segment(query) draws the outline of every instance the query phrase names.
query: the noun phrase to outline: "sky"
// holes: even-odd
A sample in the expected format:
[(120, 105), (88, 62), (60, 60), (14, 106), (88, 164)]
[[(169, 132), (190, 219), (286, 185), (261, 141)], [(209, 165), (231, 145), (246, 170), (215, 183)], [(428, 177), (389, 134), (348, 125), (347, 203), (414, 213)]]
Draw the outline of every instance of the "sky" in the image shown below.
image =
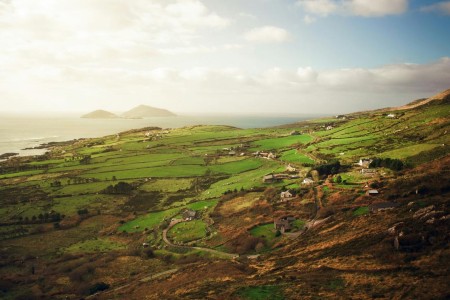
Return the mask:
[(413, 100), (433, 95), (450, 87), (450, 1), (402, 0), (143, 0), (0, 0), (0, 112), (87, 111), (102, 109), (118, 112), (143, 104), (169, 109), (177, 113), (270, 114), (336, 114), (405, 104)]

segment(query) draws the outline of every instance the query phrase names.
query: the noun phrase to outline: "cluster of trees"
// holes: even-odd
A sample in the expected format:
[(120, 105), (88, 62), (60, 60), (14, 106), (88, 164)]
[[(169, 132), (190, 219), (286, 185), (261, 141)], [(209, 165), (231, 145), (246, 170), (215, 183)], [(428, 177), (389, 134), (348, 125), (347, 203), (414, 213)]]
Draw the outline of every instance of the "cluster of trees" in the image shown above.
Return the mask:
[(91, 160), (91, 155), (86, 155), (84, 156), (80, 159), (79, 163), (85, 165), (90, 164)]
[(22, 223), (41, 223), (58, 222), (66, 216), (56, 212), (49, 212), (51, 213), (45, 212), (47, 213), (40, 213), (38, 216), (34, 215), (31, 217), (32, 218), (19, 216), (17, 219)]
[(401, 160), (397, 159), (385, 158), (376, 158), (370, 163), (369, 167), (371, 168), (382, 167), (388, 168), (392, 170), (397, 171), (401, 170), (404, 168), (404, 164)]
[(52, 187), (61, 187), (62, 183), (60, 182), (62, 181), (56, 180), (50, 183), (51, 188)]
[(114, 185), (109, 185), (104, 191), (103, 189), (103, 193), (108, 194), (129, 194), (132, 192), (133, 188), (133, 186), (128, 183), (124, 182), (118, 182), (118, 183)]
[(331, 175), (339, 173), (339, 171), (341, 167), (341, 165), (339, 161), (335, 161), (327, 164), (323, 164), (316, 167), (315, 168), (319, 173), (319, 174), (323, 176), (326, 175)]

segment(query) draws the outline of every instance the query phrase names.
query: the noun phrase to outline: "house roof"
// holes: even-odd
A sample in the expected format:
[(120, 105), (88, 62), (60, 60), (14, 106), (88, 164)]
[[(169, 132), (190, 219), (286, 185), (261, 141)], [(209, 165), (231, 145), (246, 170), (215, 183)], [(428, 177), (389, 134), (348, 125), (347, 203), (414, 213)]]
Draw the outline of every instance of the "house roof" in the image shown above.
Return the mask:
[(183, 212), (183, 215), (189, 217), (195, 217), (197, 213), (196, 211), (192, 210), (187, 210)]
[(368, 190), (368, 193), (371, 194), (378, 194), (379, 192), (379, 191), (375, 189)]

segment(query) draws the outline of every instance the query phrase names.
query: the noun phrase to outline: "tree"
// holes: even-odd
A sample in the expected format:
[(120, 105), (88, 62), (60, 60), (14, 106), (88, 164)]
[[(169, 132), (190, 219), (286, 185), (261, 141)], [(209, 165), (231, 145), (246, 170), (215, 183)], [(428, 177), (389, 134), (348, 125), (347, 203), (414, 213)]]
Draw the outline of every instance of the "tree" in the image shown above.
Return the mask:
[(109, 289), (110, 285), (103, 282), (97, 282), (99, 283), (95, 283), (89, 290), (89, 294), (91, 295), (96, 293), (100, 291), (103, 291)]
[(87, 215), (88, 214), (88, 210), (85, 208), (86, 209), (81, 209), (77, 211), (78, 215), (83, 216), (83, 215)]
[(79, 161), (81, 163), (79, 164), (87, 165), (85, 164), (90, 164), (91, 160), (91, 156), (90, 155), (86, 155)]
[(342, 177), (339, 175), (338, 175), (335, 180), (336, 183), (341, 183), (342, 181)]
[(133, 188), (133, 186), (125, 182), (120, 182), (115, 185), (111, 185), (107, 187), (107, 188), (103, 190), (103, 193), (108, 194), (129, 194), (132, 192)]

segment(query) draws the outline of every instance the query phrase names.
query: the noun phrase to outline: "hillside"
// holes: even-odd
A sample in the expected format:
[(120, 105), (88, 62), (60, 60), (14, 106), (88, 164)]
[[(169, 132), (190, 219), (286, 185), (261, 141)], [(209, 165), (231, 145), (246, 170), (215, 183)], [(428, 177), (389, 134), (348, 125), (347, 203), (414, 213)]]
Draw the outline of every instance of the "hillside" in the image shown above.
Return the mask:
[(149, 127), (93, 139), (82, 139), (56, 145), (45, 155), (37, 157), (12, 157), (0, 164), (0, 266), (0, 298), (9, 299), (271, 299), (448, 299), (450, 196), (450, 103), (446, 101), (429, 101), (424, 105), (412, 106), (391, 112), (380, 110), (314, 120), (275, 128), (242, 129), (226, 126), (194, 126), (172, 129)]
[(158, 117), (162, 117), (175, 116), (175, 114), (165, 109), (157, 108), (145, 105), (140, 105), (128, 111), (123, 113), (121, 116), (125, 118), (139, 118)]
[(98, 119), (107, 119), (118, 118), (118, 116), (110, 112), (103, 110), (96, 110), (94, 111), (89, 113), (82, 116), (81, 117), (81, 118)]

